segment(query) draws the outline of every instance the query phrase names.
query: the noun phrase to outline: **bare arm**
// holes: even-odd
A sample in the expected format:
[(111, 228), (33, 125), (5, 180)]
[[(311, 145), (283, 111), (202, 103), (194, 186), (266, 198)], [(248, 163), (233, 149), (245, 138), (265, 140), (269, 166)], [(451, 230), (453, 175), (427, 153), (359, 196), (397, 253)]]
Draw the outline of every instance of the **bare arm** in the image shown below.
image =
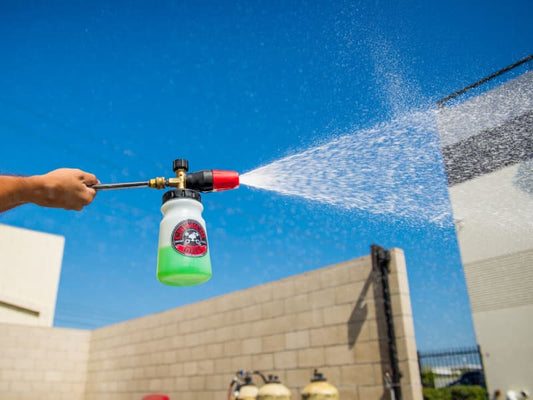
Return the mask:
[(33, 203), (45, 207), (61, 208), (69, 210), (80, 210), (85, 206), (92, 202), (96, 194), (96, 190), (87, 186), (99, 183), (98, 179), (92, 174), (76, 169), (61, 168), (50, 172), (44, 175), (37, 175), (28, 177), (10, 176), (0, 176), (0, 213), (26, 203)]

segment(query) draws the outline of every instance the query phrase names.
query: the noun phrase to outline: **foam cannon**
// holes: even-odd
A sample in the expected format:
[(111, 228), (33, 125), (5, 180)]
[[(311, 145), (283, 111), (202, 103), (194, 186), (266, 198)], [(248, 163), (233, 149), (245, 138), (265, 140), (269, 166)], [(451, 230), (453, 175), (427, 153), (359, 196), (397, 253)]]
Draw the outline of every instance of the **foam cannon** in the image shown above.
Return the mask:
[(188, 161), (184, 159), (176, 159), (173, 163), (173, 170), (176, 174), (176, 177), (167, 178), (163, 177), (157, 177), (147, 181), (122, 183), (102, 184), (93, 185), (92, 188), (99, 190), (109, 190), (146, 187), (157, 189), (162, 189), (170, 187), (175, 188), (182, 189), (186, 188), (200, 192), (215, 192), (234, 189), (239, 186), (239, 173), (234, 171), (210, 170), (203, 170), (191, 173), (188, 173)]
[(201, 217), (203, 209), (200, 192), (215, 192), (237, 188), (239, 184), (239, 174), (233, 171), (205, 170), (188, 173), (188, 161), (184, 159), (175, 159), (172, 167), (177, 176), (170, 178), (159, 177), (143, 182), (137, 182), (106, 184), (99, 184), (91, 187), (97, 190), (107, 190), (145, 187), (159, 189), (174, 188), (163, 194), (161, 210), (163, 218), (160, 224), (159, 241), (157, 263), (157, 278), (161, 283), (172, 286), (190, 286), (202, 283), (210, 279), (212, 274), (205, 220)]

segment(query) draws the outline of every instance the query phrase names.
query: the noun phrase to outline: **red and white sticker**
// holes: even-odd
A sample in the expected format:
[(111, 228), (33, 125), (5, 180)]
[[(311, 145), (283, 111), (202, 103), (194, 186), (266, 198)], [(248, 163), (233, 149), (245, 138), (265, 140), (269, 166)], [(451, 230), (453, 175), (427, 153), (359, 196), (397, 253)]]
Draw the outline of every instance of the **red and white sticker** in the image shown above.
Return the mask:
[(171, 242), (174, 249), (185, 256), (194, 257), (199, 257), (204, 256), (207, 252), (208, 247), (206, 233), (202, 225), (198, 222), (192, 219), (188, 219), (181, 222), (175, 227), (172, 233)]

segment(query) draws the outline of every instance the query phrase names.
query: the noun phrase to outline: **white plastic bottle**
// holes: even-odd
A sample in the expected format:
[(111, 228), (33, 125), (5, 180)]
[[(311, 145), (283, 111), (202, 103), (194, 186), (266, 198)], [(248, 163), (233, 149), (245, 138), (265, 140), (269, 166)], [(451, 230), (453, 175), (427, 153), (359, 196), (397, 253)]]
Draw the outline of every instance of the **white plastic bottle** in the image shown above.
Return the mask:
[(210, 279), (212, 273), (205, 221), (202, 217), (203, 207), (200, 194), (194, 190), (186, 189), (177, 189), (164, 193), (161, 210), (163, 217), (160, 226), (159, 244), (157, 266), (157, 279), (164, 284), (174, 286), (191, 286), (205, 282)]

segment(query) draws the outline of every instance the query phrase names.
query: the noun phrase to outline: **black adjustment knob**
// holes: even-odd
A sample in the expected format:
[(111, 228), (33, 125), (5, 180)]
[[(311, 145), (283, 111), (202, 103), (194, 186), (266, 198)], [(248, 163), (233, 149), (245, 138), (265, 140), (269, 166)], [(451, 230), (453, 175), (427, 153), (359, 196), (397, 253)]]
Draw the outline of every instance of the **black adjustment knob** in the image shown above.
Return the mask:
[(326, 379), (323, 375), (323, 374), (318, 372), (316, 368), (314, 371), (313, 378), (312, 377), (311, 382), (327, 381), (326, 380)]
[(186, 171), (188, 171), (189, 165), (188, 166), (188, 161), (185, 159), (175, 159), (173, 162), (173, 171), (175, 172), (179, 169), (183, 169)]

